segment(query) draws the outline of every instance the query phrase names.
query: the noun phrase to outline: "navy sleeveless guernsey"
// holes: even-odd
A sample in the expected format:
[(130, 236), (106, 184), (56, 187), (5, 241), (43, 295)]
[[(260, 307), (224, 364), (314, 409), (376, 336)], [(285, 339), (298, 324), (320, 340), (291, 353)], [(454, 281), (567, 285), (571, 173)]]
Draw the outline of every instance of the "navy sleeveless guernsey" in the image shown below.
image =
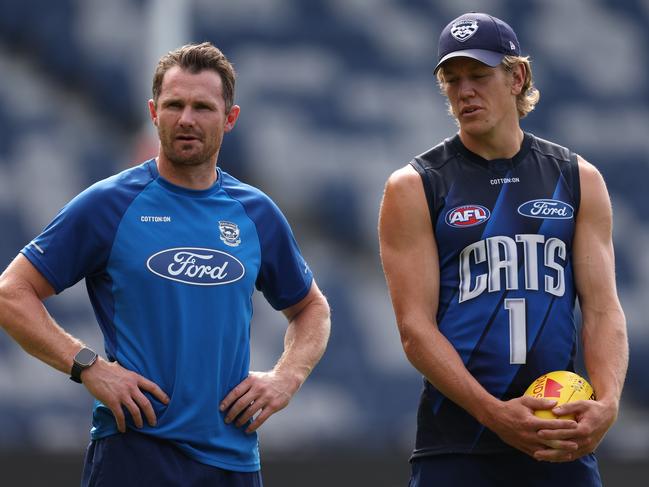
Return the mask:
[[(520, 396), (535, 378), (552, 370), (573, 370), (577, 339), (574, 311), (576, 295), (571, 258), (575, 221), (580, 199), (579, 175), (576, 155), (565, 148), (525, 133), (520, 151), (511, 159), (486, 160), (466, 149), (456, 135), (414, 159), (411, 164), (421, 176), (429, 208), (440, 259), (440, 292), (437, 319), (439, 329), (457, 350), (469, 372), (495, 397), (505, 400)], [(512, 449), (424, 379), (424, 386), (419, 407), (416, 445), (413, 458), (443, 453), (493, 453)]]

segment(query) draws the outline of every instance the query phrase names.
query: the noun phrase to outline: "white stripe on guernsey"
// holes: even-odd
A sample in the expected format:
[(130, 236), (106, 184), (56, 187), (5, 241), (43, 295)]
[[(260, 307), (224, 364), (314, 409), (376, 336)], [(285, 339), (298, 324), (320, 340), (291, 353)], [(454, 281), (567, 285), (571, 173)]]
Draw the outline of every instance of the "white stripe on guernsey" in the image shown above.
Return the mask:
[(44, 254), (44, 251), (33, 241), (30, 243), (42, 254)]

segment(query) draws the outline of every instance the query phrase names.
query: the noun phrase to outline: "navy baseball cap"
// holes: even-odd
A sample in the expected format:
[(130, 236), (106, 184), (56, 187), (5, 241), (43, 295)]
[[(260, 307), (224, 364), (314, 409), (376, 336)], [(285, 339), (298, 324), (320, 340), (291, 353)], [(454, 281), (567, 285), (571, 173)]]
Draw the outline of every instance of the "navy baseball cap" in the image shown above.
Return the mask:
[(498, 66), (506, 55), (520, 56), (520, 45), (514, 31), (507, 23), (493, 16), (483, 13), (470, 12), (462, 15), (449, 23), (443, 30), (440, 36), (438, 46), (438, 62), (434, 70), (435, 74), (443, 62), (455, 57), (467, 57), (475, 59), (492, 67)]

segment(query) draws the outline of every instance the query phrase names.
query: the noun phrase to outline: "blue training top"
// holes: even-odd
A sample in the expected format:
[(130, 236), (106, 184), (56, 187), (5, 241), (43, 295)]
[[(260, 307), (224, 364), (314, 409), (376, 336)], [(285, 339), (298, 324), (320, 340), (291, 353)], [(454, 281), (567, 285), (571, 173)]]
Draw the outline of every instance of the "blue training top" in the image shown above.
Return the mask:
[[(301, 255), (290, 228), (279, 208), (262, 192), (217, 169), (217, 182), (207, 190), (192, 190), (176, 186), (160, 177), (154, 159), (90, 186), (65, 206), (43, 232), (21, 251), (59, 293), (85, 277), (89, 296), (104, 337), (106, 356), (158, 384), (172, 399), (166, 406), (150, 396), (158, 421), (156, 427), (146, 425), (139, 431), (172, 441), (185, 453), (199, 462), (235, 471), (257, 471), (260, 467), (257, 436), (226, 422), (218, 406), (227, 393), (249, 375), (249, 343), (253, 288), (259, 289), (275, 309), (285, 309), (307, 296), (313, 275)], [(97, 439), (118, 433), (114, 417), (108, 408), (96, 400), (93, 415), (92, 439)], [(128, 413), (127, 426), (136, 429)]]

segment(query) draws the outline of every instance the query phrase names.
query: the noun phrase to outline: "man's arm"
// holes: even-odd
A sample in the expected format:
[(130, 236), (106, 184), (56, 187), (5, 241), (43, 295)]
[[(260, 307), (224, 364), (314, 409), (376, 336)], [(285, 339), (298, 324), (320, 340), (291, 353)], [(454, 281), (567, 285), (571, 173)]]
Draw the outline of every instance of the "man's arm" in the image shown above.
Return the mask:
[(577, 430), (566, 432), (539, 432), (543, 437), (569, 439), (578, 443), (577, 457), (592, 452), (602, 440), (606, 432), (616, 420), (628, 363), (628, 347), (625, 317), (616, 292), (614, 253), (612, 238), (612, 211), (609, 197), (603, 178), (597, 169), (579, 157), (579, 167), (581, 191), (581, 202), (577, 218), (573, 250), (573, 259), (578, 296), (583, 319), (582, 332), (584, 362), (596, 396), (596, 401), (580, 401), (563, 405), (554, 409), (555, 414), (575, 414), (578, 424)]
[[(25, 351), (56, 369), (69, 375), (72, 367), (75, 354), (83, 347), (82, 342), (72, 336), (57, 324), (45, 307), (42, 301), (54, 294), (54, 290), (50, 284), (30, 262), (21, 253), (8, 267), (0, 277), (0, 325)], [(124, 432), (126, 428), (122, 405), (128, 409), (138, 427), (143, 426), (142, 411), (150, 424), (154, 425), (156, 421), (155, 414), (149, 401), (140, 389), (148, 391), (164, 403), (169, 402), (166, 394), (154, 383), (113, 363), (99, 358), (91, 367), (82, 371), (81, 376), (84, 384), (92, 395), (109, 407), (115, 416), (119, 430)]]
[[(436, 318), (438, 304), (440, 275), (438, 252), (422, 182), (414, 168), (407, 166), (393, 173), (387, 183), (379, 216), (379, 238), (382, 262), (404, 350), (409, 361), (440, 391), (511, 445), (531, 455), (538, 450), (546, 448), (537, 434), (539, 428), (575, 427), (574, 421), (554, 420), (543, 420), (533, 415), (533, 409), (549, 409), (557, 402), (525, 396), (504, 402), (491, 395), (468, 371), (454, 347), (438, 329)], [(567, 441), (557, 445), (567, 450), (576, 448), (575, 444)], [(554, 452), (556, 460), (568, 452)]]
[(221, 411), (228, 411), (224, 420), (228, 423), (236, 420), (236, 426), (242, 426), (254, 417), (253, 421), (248, 425), (246, 432), (251, 433), (258, 429), (271, 415), (287, 406), (290, 400), (307, 378), (324, 353), (330, 332), (330, 310), (326, 299), (313, 280), (309, 293), (299, 303), (282, 310), (288, 321), (288, 325), (284, 341), (284, 351), (273, 369), (268, 372), (250, 372), (249, 376), (227, 394), (220, 406)]

